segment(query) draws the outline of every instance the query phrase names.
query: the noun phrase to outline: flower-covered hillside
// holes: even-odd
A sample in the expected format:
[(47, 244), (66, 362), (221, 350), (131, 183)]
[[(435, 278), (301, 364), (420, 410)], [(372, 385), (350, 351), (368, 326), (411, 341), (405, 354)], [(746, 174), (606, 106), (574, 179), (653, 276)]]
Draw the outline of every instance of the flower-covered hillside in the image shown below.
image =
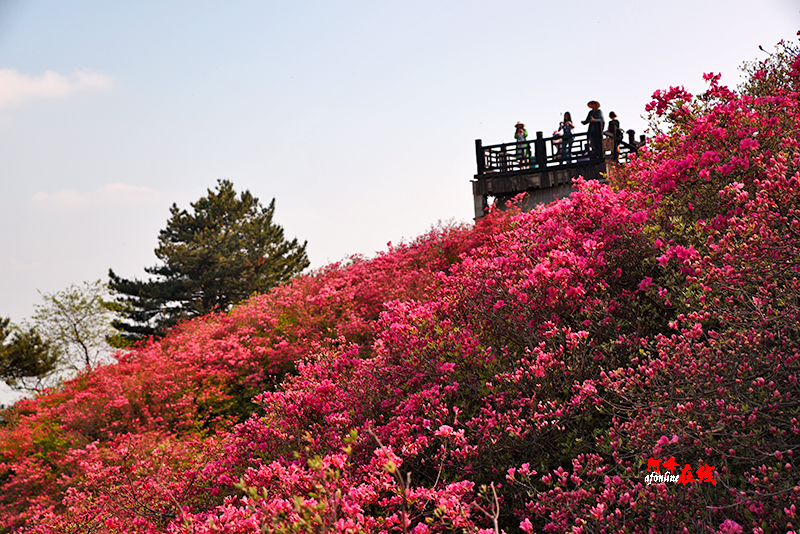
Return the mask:
[[(784, 44), (767, 61), (749, 66), (750, 79), (738, 92), (723, 87), (717, 75), (707, 75), (709, 90), (696, 98), (679, 87), (653, 95), (653, 124), (662, 130), (636, 161), (611, 176), (609, 185), (578, 180), (573, 195), (528, 213), (495, 211), (472, 230), (447, 232), (417, 242), (423, 262), (396, 263), (391, 251), (375, 260), (324, 272), (248, 302), (228, 315), (185, 326), (162, 343), (130, 353), (118, 368), (82, 378), (109, 391), (127, 381), (124, 364), (147, 360), (150, 351), (172, 356), (173, 371), (150, 370), (160, 386), (134, 408), (108, 401), (71, 420), (66, 415), (79, 393), (57, 392), (24, 406), (5, 431), (3, 477), (8, 524), (32, 532), (185, 532), (189, 533), (384, 532), (749, 532), (796, 531), (800, 401), (800, 282), (800, 60), (794, 47)], [(97, 433), (80, 441), (73, 430), (81, 419), (108, 412)], [(170, 396), (168, 375), (196, 377), (180, 381), (191, 394)], [(231, 339), (257, 339), (250, 359)], [(9, 438), (15, 432), (30, 438), (16, 449)], [(168, 420), (172, 408), (186, 416)], [(53, 489), (34, 491), (41, 480)]]
[(346, 264), (333, 264), (309, 276), (299, 277), (265, 295), (257, 296), (226, 314), (211, 315), (181, 325), (161, 340), (118, 356), (119, 362), (81, 376), (33, 400), (24, 400), (2, 414), (4, 426), (0, 427), (0, 532), (15, 529), (43, 510), (63, 511), (61, 501), (68, 489), (84, 483), (86, 450), (102, 457), (111, 448), (136, 437), (160, 444), (164, 439), (202, 443), (247, 417), (253, 410), (252, 396), (274, 388), (285, 374), (294, 370), (297, 359), (337, 343), (359, 342), (368, 351), (384, 299), (424, 298), (437, 283), (435, 273), (446, 269), (477, 237), (466, 228), (453, 226), (436, 229), (410, 243), (392, 247), (371, 259), (353, 258)]

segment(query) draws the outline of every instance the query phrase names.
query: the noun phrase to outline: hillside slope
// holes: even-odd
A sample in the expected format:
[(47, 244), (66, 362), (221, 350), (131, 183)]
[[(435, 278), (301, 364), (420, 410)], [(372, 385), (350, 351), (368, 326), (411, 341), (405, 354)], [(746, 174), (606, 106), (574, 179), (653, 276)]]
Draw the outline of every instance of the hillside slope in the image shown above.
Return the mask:
[(610, 177), (610, 186), (578, 180), (574, 195), (529, 213), (495, 211), (474, 228), (443, 229), (368, 260), (330, 267), (242, 304), (230, 313), (185, 324), (162, 341), (130, 352), (119, 362), (15, 408), (0, 436), (0, 479), (3, 527), (28, 532), (417, 532), (744, 532), (794, 531), (800, 493), (794, 456), (800, 451), (800, 301), (800, 117), (798, 113), (800, 62), (794, 48), (787, 45), (764, 63), (751, 66), (749, 82), (737, 93), (719, 84), (719, 76), (707, 74), (709, 90), (696, 98), (678, 87), (656, 93), (650, 108), (662, 129), (636, 161)]

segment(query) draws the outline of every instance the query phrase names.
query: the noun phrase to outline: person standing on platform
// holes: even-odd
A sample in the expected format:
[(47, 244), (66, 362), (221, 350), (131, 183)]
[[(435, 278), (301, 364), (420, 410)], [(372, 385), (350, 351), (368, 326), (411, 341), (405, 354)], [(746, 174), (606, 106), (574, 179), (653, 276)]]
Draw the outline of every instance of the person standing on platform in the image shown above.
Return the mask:
[(600, 103), (595, 100), (591, 100), (587, 104), (590, 110), (582, 124), (588, 124), (588, 130), (589, 152), (590, 160), (595, 160), (602, 159), (603, 155), (602, 138), (604, 123), (604, 117), (600, 107)]
[(621, 129), (615, 112), (611, 111), (609, 114), (610, 119), (609, 124), (608, 133), (613, 142), (613, 157), (616, 162), (618, 160), (619, 152), (619, 145), (623, 138), (623, 132)]
[(530, 149), (529, 144), (527, 141), (527, 131), (524, 124), (519, 121), (515, 126), (515, 133), (514, 137), (517, 142), (516, 157), (519, 162), (520, 168), (523, 169), (528, 168), (530, 164)]
[(563, 119), (559, 126), (558, 131), (561, 135), (560, 159), (568, 164), (571, 158), (571, 153), (573, 141), (573, 134), (572, 132), (575, 127), (572, 121), (570, 112), (565, 112)]

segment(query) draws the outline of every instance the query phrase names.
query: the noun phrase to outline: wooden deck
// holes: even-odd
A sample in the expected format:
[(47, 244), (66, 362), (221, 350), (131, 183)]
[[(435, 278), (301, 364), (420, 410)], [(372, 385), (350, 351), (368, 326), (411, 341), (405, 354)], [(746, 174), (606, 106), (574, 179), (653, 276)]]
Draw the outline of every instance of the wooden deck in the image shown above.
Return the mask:
[[(520, 143), (506, 143), (497, 145), (483, 146), (481, 140), (476, 140), (477, 173), (472, 181), (475, 215), (476, 219), (483, 216), (489, 203), (489, 197), (494, 197), (497, 206), (503, 210), (506, 201), (522, 193), (526, 193), (522, 208), (532, 208), (537, 204), (549, 202), (559, 197), (568, 195), (572, 190), (572, 179), (581, 176), (588, 179), (604, 180), (611, 165), (625, 163), (644, 141), (644, 135), (637, 144), (634, 131), (628, 131), (628, 141), (619, 143), (615, 157), (613, 142), (609, 137), (590, 140), (587, 132), (575, 133), (571, 147), (562, 146), (560, 137), (544, 138), (542, 132), (537, 132), (535, 139)], [(591, 150), (593, 146), (603, 146), (602, 150)]]

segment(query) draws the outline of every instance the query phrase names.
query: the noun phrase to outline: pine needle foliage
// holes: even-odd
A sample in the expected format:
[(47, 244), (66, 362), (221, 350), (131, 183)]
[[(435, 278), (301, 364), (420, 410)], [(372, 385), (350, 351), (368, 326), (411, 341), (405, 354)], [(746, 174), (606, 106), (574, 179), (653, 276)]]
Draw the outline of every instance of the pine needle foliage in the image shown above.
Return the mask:
[(285, 239), (283, 228), (273, 222), (275, 199), (265, 208), (247, 189), (238, 196), (231, 181), (219, 180), (217, 188), (190, 205), (192, 210), (181, 209), (174, 203), (170, 210), (171, 216), (165, 229), (161, 230), (155, 254), (162, 263), (144, 270), (154, 277), (146, 281), (122, 278), (109, 269), (110, 287), (115, 295), (119, 314), (124, 318), (113, 323), (122, 335), (114, 341), (121, 347), (151, 336), (161, 337), (168, 328), (184, 320), (216, 311), (227, 311), (234, 304), (289, 280), (309, 266), (305, 243)]

